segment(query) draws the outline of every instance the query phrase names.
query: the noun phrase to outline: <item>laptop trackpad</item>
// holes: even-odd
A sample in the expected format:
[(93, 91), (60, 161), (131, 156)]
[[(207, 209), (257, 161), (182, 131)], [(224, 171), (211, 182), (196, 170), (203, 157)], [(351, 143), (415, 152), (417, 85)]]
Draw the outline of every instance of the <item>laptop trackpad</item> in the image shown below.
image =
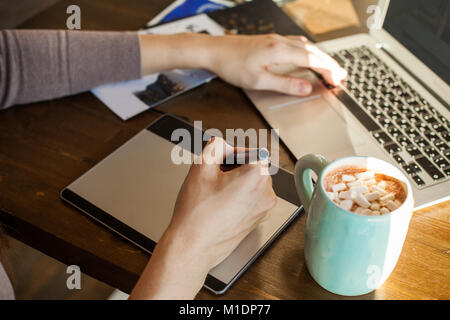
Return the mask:
[(364, 144), (363, 136), (353, 126), (349, 126), (341, 116), (332, 108), (327, 100), (320, 94), (314, 94), (301, 100), (297, 100), (290, 103), (269, 107), (265, 112), (273, 128), (278, 129), (280, 138), (297, 158), (309, 153), (319, 153), (324, 155), (330, 159), (335, 159), (343, 156), (354, 155), (355, 153), (354, 147)]

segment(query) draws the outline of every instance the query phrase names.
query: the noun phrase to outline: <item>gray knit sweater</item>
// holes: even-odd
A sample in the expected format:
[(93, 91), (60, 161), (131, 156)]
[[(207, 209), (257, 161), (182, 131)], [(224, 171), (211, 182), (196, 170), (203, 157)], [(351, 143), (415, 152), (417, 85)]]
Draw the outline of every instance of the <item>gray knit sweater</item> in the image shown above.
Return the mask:
[[(141, 75), (139, 38), (136, 32), (115, 32), (63, 31), (35, 30), (0, 30), (0, 110), (14, 105), (52, 99), (82, 92), (103, 84), (138, 79)], [(0, 299), (14, 299), (14, 294), (11, 285), (1, 264), (0, 265)]]

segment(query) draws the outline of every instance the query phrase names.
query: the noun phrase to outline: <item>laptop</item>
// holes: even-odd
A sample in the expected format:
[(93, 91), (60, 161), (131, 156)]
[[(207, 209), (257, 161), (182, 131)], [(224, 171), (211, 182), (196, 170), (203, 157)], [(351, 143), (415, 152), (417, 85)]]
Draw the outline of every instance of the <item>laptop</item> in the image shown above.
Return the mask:
[(423, 1), (419, 0), (393, 0), (378, 2), (379, 18), (369, 33), (349, 36), (316, 44), (332, 56), (349, 73), (347, 78), (339, 87), (329, 88), (311, 70), (286, 68), (275, 71), (302, 77), (313, 83), (313, 92), (307, 97), (294, 97), (272, 92), (245, 91), (248, 96), (270, 125), (278, 131), (279, 136), (296, 158), (311, 153), (321, 154), (331, 160), (346, 156), (357, 155), (372, 156), (394, 164), (408, 176), (413, 187), (416, 209), (450, 199), (450, 130), (449, 126), (450, 112), (450, 19), (450, 2), (446, 0)]

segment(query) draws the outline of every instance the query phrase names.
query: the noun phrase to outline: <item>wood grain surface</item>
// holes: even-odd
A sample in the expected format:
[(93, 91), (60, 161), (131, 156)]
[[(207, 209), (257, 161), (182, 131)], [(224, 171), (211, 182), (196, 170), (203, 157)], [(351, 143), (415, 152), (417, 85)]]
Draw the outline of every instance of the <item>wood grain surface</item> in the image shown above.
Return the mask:
[[(0, 112), (0, 220), (12, 236), (66, 264), (77, 264), (86, 274), (127, 292), (132, 289), (149, 258), (146, 253), (62, 201), (59, 194), (62, 189), (161, 115), (156, 111), (147, 111), (124, 123), (89, 92), (75, 96), (11, 108)], [(364, 299), (450, 299), (450, 201), (414, 213), (401, 257), (393, 273), (384, 285), (374, 292), (355, 298)], [(293, 222), (273, 244), (224, 295), (216, 296), (202, 288), (197, 299), (340, 299), (347, 298), (327, 292), (312, 279), (306, 268), (303, 253), (306, 217), (302, 215)], [(160, 106), (158, 110), (186, 117), (191, 121), (203, 120), (203, 129), (212, 128), (269, 128), (266, 123), (241, 90), (219, 80), (215, 80)], [(78, 4), (82, 11), (82, 28), (86, 30), (136, 30), (167, 6), (171, 1), (105, 0), (85, 1), (62, 1), (23, 24), (22, 28), (64, 29), (66, 16), (65, 10), (69, 4)], [(280, 160), (282, 167), (292, 172), (295, 159), (281, 145)]]

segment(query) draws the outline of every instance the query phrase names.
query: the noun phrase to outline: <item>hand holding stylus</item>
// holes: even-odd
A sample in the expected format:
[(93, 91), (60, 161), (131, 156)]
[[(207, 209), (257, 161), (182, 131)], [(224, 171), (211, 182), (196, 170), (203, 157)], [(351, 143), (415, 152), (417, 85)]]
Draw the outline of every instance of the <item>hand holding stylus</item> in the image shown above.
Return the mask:
[[(267, 164), (262, 161), (241, 165), (225, 173), (220, 167), (226, 157), (239, 157), (246, 154), (250, 155), (249, 150), (231, 147), (222, 138), (214, 138), (205, 147), (202, 154), (202, 163), (192, 165), (179, 193), (170, 225), (156, 247), (148, 265), (129, 298), (142, 299), (192, 299), (201, 288), (210, 269), (225, 259), (249, 233), (268, 217), (268, 211), (275, 206), (277, 198), (272, 187), (271, 177), (268, 173)], [(211, 157), (218, 161), (210, 161)]]

